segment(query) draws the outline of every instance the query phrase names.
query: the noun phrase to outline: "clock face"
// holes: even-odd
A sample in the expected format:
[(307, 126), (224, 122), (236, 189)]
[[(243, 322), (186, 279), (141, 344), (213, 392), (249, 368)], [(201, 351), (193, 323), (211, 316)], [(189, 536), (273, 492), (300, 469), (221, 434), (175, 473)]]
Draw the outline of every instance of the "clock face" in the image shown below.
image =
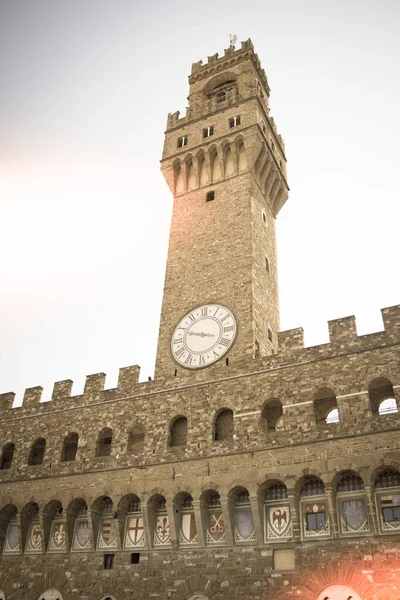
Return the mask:
[(196, 308), (183, 317), (176, 327), (171, 338), (171, 350), (174, 360), (185, 368), (194, 369), (205, 367), (219, 360), (231, 347), (235, 339), (237, 327), (234, 315), (226, 307), (216, 304), (208, 304)]

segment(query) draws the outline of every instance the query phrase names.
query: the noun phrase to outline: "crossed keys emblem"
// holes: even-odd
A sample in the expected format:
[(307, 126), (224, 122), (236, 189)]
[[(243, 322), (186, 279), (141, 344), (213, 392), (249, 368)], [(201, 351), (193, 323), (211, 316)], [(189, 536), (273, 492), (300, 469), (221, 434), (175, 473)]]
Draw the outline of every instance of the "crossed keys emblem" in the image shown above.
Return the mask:
[(221, 537), (224, 532), (225, 528), (224, 527), (224, 521), (222, 512), (220, 515), (214, 513), (210, 515), (210, 533), (215, 535), (212, 537), (217, 538)]
[(213, 533), (222, 533), (224, 530), (223, 514), (222, 513), (218, 516), (212, 513), (211, 518), (210, 531)]

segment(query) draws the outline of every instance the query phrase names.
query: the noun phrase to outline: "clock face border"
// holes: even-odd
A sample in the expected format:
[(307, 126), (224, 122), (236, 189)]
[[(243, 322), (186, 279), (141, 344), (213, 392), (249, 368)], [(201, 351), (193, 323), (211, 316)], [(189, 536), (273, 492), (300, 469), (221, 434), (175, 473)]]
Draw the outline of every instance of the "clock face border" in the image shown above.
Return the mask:
[[(195, 306), (191, 309), (186, 311), (182, 317), (177, 322), (170, 337), (169, 348), (173, 361), (179, 366), (186, 370), (197, 371), (211, 366), (215, 364), (220, 360), (225, 357), (228, 352), (232, 349), (237, 339), (239, 322), (236, 316), (232, 310), (224, 305), (217, 302), (210, 302)], [(179, 328), (179, 324), (192, 313), (200, 309), (211, 306), (215, 306), (228, 312), (232, 318), (234, 325), (233, 337), (231, 339), (228, 346), (219, 357), (206, 364), (196, 365), (185, 364), (185, 365), (176, 358), (173, 350), (174, 338), (176, 332)]]

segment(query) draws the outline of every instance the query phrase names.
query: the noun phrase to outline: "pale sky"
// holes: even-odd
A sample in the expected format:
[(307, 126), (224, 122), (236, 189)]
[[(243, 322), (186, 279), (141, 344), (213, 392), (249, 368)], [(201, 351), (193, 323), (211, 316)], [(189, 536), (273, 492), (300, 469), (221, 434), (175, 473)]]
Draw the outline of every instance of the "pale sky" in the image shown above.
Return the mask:
[(119, 367), (139, 363), (143, 380), (153, 374), (172, 201), (159, 169), (167, 113), (185, 110), (191, 64), (229, 46), (229, 33), (236, 33), (240, 41), (251, 37), (269, 80), (271, 113), (286, 144), (290, 197), (277, 219), (281, 329), (304, 327), (307, 346), (328, 342), (327, 320), (355, 314), (360, 334), (382, 329), (380, 308), (400, 303), (399, 252), (400, 77), (400, 0), (201, 0), (0, 0), (0, 392), (15, 391), (20, 405), (25, 387), (43, 385), (43, 400), (49, 400), (55, 380), (74, 379), (73, 394), (81, 393), (87, 373), (107, 372), (107, 387), (115, 387)]

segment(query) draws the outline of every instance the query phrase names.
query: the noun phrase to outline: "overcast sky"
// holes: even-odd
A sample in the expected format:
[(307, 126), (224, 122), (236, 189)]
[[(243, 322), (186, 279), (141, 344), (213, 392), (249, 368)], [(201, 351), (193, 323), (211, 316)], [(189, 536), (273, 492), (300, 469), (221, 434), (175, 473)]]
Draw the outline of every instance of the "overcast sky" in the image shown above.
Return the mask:
[(281, 317), (281, 329), (303, 326), (308, 346), (328, 342), (327, 320), (355, 314), (360, 334), (382, 329), (380, 308), (400, 303), (399, 262), (400, 0), (201, 0), (0, 0), (0, 392), (15, 391), (20, 404), (24, 388), (42, 384), (44, 401), (50, 399), (54, 380), (74, 379), (73, 394), (82, 391), (86, 374), (107, 372), (107, 387), (115, 387), (119, 367), (140, 364), (142, 380), (153, 374), (172, 201), (159, 169), (167, 112), (185, 111), (191, 64), (229, 46), (229, 33), (236, 33), (240, 41), (251, 37), (269, 80), (271, 113), (286, 144), (290, 197), (277, 219)]

